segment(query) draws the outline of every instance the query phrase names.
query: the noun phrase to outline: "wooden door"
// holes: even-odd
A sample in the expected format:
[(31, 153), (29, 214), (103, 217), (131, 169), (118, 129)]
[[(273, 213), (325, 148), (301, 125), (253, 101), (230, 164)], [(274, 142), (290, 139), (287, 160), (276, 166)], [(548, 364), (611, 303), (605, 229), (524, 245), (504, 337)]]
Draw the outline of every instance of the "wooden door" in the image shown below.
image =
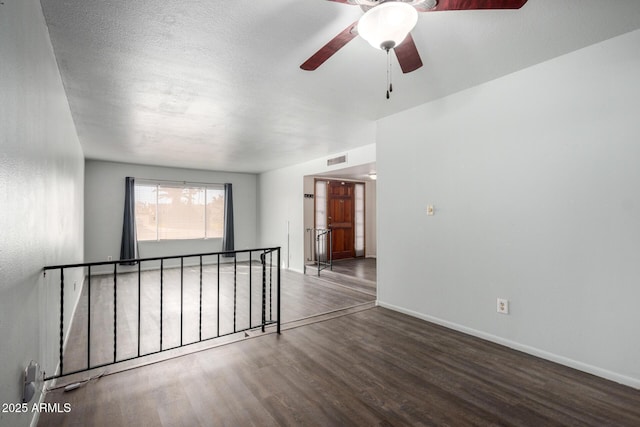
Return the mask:
[(355, 229), (354, 225), (355, 219), (355, 185), (353, 182), (333, 181), (329, 181), (327, 195), (327, 220), (328, 226), (332, 231), (332, 256), (334, 260), (355, 257)]

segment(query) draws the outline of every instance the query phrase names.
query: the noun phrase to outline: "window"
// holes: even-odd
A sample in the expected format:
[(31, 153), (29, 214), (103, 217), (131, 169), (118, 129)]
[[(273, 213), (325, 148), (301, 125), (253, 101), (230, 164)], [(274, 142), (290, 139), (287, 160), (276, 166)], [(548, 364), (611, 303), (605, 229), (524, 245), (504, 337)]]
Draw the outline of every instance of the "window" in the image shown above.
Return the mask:
[(327, 225), (326, 217), (327, 199), (326, 193), (328, 182), (318, 180), (315, 184), (315, 227), (318, 229), (326, 229)]
[[(319, 230), (325, 230), (327, 227), (327, 188), (328, 182), (326, 181), (317, 180), (315, 183), (315, 228)], [(317, 239), (314, 245), (317, 258), (324, 259), (326, 260), (327, 255), (326, 246), (326, 241), (321, 245)], [(316, 239), (317, 231), (314, 231), (314, 239)]]
[(194, 185), (190, 184), (164, 184), (143, 181), (135, 184), (135, 209), (137, 237), (139, 241), (222, 238), (224, 218), (224, 186), (213, 184)]

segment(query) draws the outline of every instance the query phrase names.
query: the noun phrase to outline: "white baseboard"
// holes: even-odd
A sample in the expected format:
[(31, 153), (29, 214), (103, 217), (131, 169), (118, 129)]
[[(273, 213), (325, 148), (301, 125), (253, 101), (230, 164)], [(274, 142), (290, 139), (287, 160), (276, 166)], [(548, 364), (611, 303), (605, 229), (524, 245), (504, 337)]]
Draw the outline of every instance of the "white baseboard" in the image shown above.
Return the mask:
[(376, 305), (433, 323), (470, 335), (489, 341), (547, 360), (575, 369), (607, 379), (636, 389), (640, 389), (640, 379), (630, 377), (611, 371), (591, 365), (543, 350), (513, 341), (491, 334), (461, 325), (435, 317), (376, 300)]

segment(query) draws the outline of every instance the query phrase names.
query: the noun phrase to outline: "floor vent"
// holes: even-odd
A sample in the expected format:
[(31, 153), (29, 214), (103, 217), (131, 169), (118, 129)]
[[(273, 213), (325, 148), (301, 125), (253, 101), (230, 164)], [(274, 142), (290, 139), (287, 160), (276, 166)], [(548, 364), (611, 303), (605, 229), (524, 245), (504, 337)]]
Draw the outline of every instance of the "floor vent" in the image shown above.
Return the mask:
[(331, 166), (347, 162), (347, 156), (345, 155), (343, 155), (338, 157), (332, 158), (327, 160), (327, 166)]

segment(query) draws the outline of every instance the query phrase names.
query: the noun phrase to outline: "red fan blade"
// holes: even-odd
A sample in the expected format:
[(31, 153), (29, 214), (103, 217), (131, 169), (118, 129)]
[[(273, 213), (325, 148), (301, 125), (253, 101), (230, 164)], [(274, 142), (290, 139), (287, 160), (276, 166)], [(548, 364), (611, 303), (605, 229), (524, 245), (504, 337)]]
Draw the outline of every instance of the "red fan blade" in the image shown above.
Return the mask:
[(357, 26), (357, 20), (336, 36), (300, 66), (301, 69), (311, 71), (316, 69), (350, 41), (357, 36), (357, 32), (353, 29)]
[(482, 9), (520, 9), (528, 0), (438, 0), (437, 6), (431, 9), (427, 9), (416, 7), (417, 10), (422, 12), (429, 11), (465, 10)]
[(423, 66), (421, 59), (410, 32), (402, 43), (394, 49), (395, 53), (403, 73), (409, 73)]

